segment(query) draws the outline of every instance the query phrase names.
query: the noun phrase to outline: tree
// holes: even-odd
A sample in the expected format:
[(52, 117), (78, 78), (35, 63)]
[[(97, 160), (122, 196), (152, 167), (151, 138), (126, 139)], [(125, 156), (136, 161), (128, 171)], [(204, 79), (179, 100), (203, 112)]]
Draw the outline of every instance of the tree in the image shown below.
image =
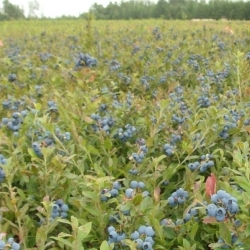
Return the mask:
[(40, 7), (38, 2), (37, 0), (33, 0), (29, 2), (29, 17), (32, 18), (37, 18), (37, 11), (39, 11)]
[(155, 17), (158, 18), (161, 16), (167, 17), (166, 16), (166, 12), (168, 8), (168, 4), (167, 1), (163, 0), (158, 0), (158, 1), (155, 7)]
[(24, 13), (24, 12), (18, 5), (14, 5), (7, 0), (4, 0), (3, 3), (4, 13), (7, 15), (8, 19), (20, 19), (25, 18)]

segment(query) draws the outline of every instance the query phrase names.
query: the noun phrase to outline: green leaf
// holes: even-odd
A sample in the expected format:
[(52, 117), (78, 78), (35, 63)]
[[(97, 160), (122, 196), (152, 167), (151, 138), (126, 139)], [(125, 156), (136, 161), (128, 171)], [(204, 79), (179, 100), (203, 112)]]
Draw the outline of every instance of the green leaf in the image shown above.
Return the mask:
[(171, 179), (172, 176), (176, 174), (178, 167), (177, 169), (178, 165), (179, 164), (173, 163), (172, 163), (167, 167), (166, 168), (163, 173), (164, 179), (167, 180)]
[(185, 249), (185, 250), (189, 250), (191, 246), (189, 242), (185, 239), (183, 239), (183, 245)]
[(176, 234), (174, 231), (174, 229), (167, 227), (165, 227), (164, 230), (165, 234), (167, 239), (171, 240), (175, 239), (177, 235)]
[(136, 195), (133, 200), (133, 204), (136, 206), (140, 205), (140, 203), (141, 203), (143, 199), (142, 194), (140, 194), (140, 193)]
[(100, 153), (98, 149), (97, 149), (91, 145), (88, 145), (86, 148), (89, 153), (94, 155), (99, 156)]
[(18, 188), (17, 187), (17, 192), (22, 199), (26, 199), (26, 196), (23, 190)]
[(162, 239), (163, 235), (163, 229), (161, 225), (160, 224), (159, 220), (154, 218), (149, 221), (153, 224), (152, 225), (156, 232), (156, 236), (161, 238), (159, 239)]
[(20, 213), (20, 218), (24, 218), (27, 213), (27, 212), (29, 208), (29, 203), (27, 203), (19, 210), (21, 214)]
[(40, 111), (42, 106), (40, 103), (34, 103), (34, 106), (37, 111)]
[(81, 237), (81, 241), (88, 236), (91, 230), (92, 226), (92, 222), (88, 222), (88, 223), (79, 227), (78, 226), (78, 230), (82, 232), (80, 236)]
[(220, 250), (224, 249), (223, 246), (227, 245), (224, 243), (212, 243), (208, 245), (210, 246), (209, 247), (212, 249)]
[(58, 237), (62, 238), (67, 237), (72, 237), (72, 235), (70, 234), (65, 233), (61, 232), (62, 233), (59, 233)]
[(78, 230), (76, 238), (78, 243), (78, 245), (82, 244), (82, 242), (84, 239), (85, 238), (86, 238), (88, 234), (86, 236), (86, 233), (80, 230)]
[(112, 143), (110, 139), (105, 139), (104, 141), (104, 145), (106, 150), (111, 150), (112, 148)]
[(100, 250), (110, 250), (110, 248), (107, 241), (103, 241), (100, 247)]
[(35, 153), (33, 149), (29, 148), (28, 147), (28, 152), (31, 157), (34, 158), (38, 158), (38, 157)]
[(65, 219), (58, 219), (58, 222), (60, 222), (71, 225), (70, 221), (69, 221)]
[(89, 124), (92, 124), (93, 122), (93, 121), (90, 117), (86, 116), (82, 118), (84, 119), (84, 121)]
[(250, 225), (248, 225), (245, 230), (245, 234), (247, 237), (250, 236)]
[(97, 208), (92, 206), (93, 207), (85, 206), (84, 205), (84, 209), (90, 213), (92, 215), (96, 217), (99, 217), (100, 216), (100, 212)]
[(234, 178), (236, 182), (237, 180), (237, 184), (242, 188), (248, 193), (250, 193), (250, 184), (245, 177), (241, 176), (237, 176), (235, 177)]
[(191, 230), (189, 233), (189, 237), (193, 240), (194, 240), (194, 236), (195, 237), (198, 230), (199, 226), (197, 222), (196, 222), (192, 225)]
[(47, 240), (47, 236), (46, 229), (43, 227), (39, 228), (38, 227), (36, 234), (36, 243), (38, 248), (41, 249), (43, 248)]
[(129, 200), (126, 204), (122, 205), (120, 209), (122, 210), (120, 211), (125, 211), (131, 209), (132, 204), (131, 203)]
[(78, 219), (76, 217), (72, 216), (71, 217), (71, 225), (73, 228), (77, 228), (79, 224)]
[(238, 164), (240, 166), (241, 166), (243, 158), (241, 153), (240, 150), (234, 150), (233, 152), (234, 162)]
[(156, 158), (153, 158), (154, 165), (157, 166), (162, 160), (166, 158), (166, 155), (162, 155)]
[(94, 201), (99, 201), (100, 200), (99, 196), (95, 193), (90, 191), (82, 191), (83, 196), (87, 197)]
[(231, 240), (232, 238), (231, 233), (226, 224), (224, 223), (220, 223), (219, 226), (220, 227), (219, 230), (219, 234), (220, 236), (224, 241), (226, 243), (229, 245), (231, 244)]
[(67, 171), (64, 175), (67, 179), (72, 180), (78, 179), (79, 176), (75, 174), (68, 172)]
[(73, 248), (73, 246), (71, 242), (63, 238), (57, 237), (49, 237), (60, 242), (67, 246), (71, 247), (72, 250)]

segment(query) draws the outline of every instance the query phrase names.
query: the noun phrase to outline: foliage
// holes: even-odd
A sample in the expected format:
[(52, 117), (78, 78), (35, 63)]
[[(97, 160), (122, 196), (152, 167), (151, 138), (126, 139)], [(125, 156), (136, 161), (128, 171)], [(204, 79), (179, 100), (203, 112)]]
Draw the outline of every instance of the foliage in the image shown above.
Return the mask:
[(3, 3), (4, 13), (7, 15), (8, 19), (23, 19), (24, 17), (24, 13), (22, 9), (17, 5), (15, 5), (11, 3), (7, 0), (4, 0)]
[[(250, 40), (248, 22), (203, 22), (154, 20), (132, 21), (95, 21), (90, 14), (87, 20), (1, 22), (0, 36), (3, 42), (0, 48), (0, 202), (0, 245), (6, 244), (5, 249), (18, 249), (20, 243), (21, 249), (87, 249), (91, 250), (134, 249), (141, 246), (145, 249), (191, 249), (247, 249), (250, 241), (249, 196), (250, 189), (249, 152), (250, 139), (249, 92)], [(234, 34), (225, 33), (225, 25), (230, 26)]]
[[(109, 20), (120, 19), (144, 19), (153, 18), (176, 19), (183, 19), (181, 20), (190, 19), (217, 19), (226, 18), (232, 20), (249, 20), (250, 18), (249, 7), (250, 9), (250, 1), (239, 1), (217, 0), (204, 1), (186, 0), (172, 0), (168, 1), (164, 0), (158, 0), (157, 3), (147, 0), (142, 0), (138, 1), (132, 0), (127, 1), (121, 1), (121, 3), (114, 2), (116, 3), (110, 2), (105, 8), (103, 5), (95, 3), (92, 6), (90, 10), (96, 17), (96, 19), (105, 19)], [(85, 17), (86, 15), (84, 12), (80, 17)]]

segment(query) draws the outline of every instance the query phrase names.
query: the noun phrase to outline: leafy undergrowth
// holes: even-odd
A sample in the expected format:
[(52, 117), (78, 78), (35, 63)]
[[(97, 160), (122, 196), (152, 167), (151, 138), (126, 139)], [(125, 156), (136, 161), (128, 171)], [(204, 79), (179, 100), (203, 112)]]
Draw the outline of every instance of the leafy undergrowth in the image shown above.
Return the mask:
[(249, 100), (250, 40), (248, 22), (232, 22), (233, 35), (224, 32), (224, 23), (217, 22), (205, 23), (176, 22), (150, 20), (146, 21), (97, 22), (69, 21), (43, 21), (2, 23), (0, 55), (0, 117), (1, 121), (0, 138), (0, 202), (0, 249), (102, 249), (180, 249), (184, 250), (207, 249), (247, 249), (250, 242), (249, 211), (250, 197), (249, 138), (250, 127)]

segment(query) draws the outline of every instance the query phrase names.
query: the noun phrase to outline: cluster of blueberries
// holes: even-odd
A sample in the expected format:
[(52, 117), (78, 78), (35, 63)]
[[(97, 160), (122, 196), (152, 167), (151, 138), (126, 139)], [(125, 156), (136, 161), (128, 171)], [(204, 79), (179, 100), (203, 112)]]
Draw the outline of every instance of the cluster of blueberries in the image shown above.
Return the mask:
[(58, 108), (56, 102), (52, 101), (54, 100), (50, 100), (47, 102), (49, 109), (49, 111), (54, 112), (58, 112)]
[(110, 134), (110, 130), (113, 125), (115, 124), (115, 120), (111, 117), (103, 116), (105, 117), (103, 117), (98, 114), (91, 114), (91, 120), (92, 118), (95, 122), (95, 123), (91, 125), (93, 129), (95, 132), (99, 131), (103, 131), (107, 134)]
[(122, 142), (125, 142), (135, 134), (136, 130), (137, 129), (133, 126), (129, 124), (126, 124), (124, 130), (123, 128), (119, 128), (115, 136), (115, 137), (119, 138)]
[[(42, 96), (43, 90), (43, 86), (41, 85), (35, 85), (34, 88), (37, 96), (40, 97)], [(36, 77), (35, 75), (34, 79)]]
[[(62, 218), (64, 219), (68, 217), (69, 206), (61, 199), (59, 199), (55, 201), (54, 202), (51, 213), (50, 218), (50, 222), (51, 222), (57, 218)], [(40, 218), (39, 224), (40, 226), (44, 224), (45, 222), (45, 218)]]
[(8, 81), (11, 82), (15, 82), (17, 79), (17, 75), (14, 73), (12, 73), (8, 75)]
[(121, 64), (116, 60), (111, 60), (109, 63), (110, 71), (114, 71), (118, 70), (121, 66)]
[(0, 127), (6, 126), (9, 129), (14, 132), (14, 135), (18, 135), (18, 131), (19, 131), (23, 122), (23, 118), (28, 114), (28, 112), (27, 110), (23, 110), (21, 113), (17, 112), (13, 112), (12, 114), (12, 118), (8, 118), (6, 117), (2, 118), (2, 124), (1, 122)]
[(9, 98), (2, 101), (3, 110), (4, 109), (17, 110), (22, 108), (26, 103), (25, 100), (25, 96), (23, 96), (20, 100), (16, 100), (13, 98), (9, 97)]
[(102, 190), (101, 189), (100, 197), (101, 201), (105, 202), (109, 200), (108, 199), (117, 197), (119, 195), (119, 191), (122, 187), (121, 183), (119, 181), (115, 181), (113, 184), (112, 189), (108, 189), (106, 188)]
[(174, 154), (175, 148), (173, 145), (166, 143), (168, 144), (164, 144), (163, 149), (166, 155), (170, 157), (171, 156)]
[(203, 173), (207, 170), (214, 166), (214, 161), (212, 159), (212, 155), (208, 154), (207, 155), (203, 155), (200, 157), (200, 161), (193, 162), (188, 164), (188, 168), (193, 171), (197, 170), (198, 168), (202, 174)]
[(146, 76), (142, 76), (140, 80), (142, 85), (144, 86), (146, 90), (149, 90), (150, 88), (150, 82), (154, 80), (154, 77), (145, 75)]
[[(225, 125), (224, 125), (222, 130), (220, 131), (219, 136), (223, 139), (227, 139), (229, 137), (229, 133), (230, 129), (237, 128), (238, 124), (237, 124), (240, 119), (245, 116), (244, 112), (238, 112), (235, 110), (231, 110), (229, 114), (228, 115), (224, 115)], [(246, 125), (246, 122), (243, 123)]]
[[(48, 147), (53, 146), (56, 142), (50, 132), (44, 129), (40, 129), (35, 131), (35, 135), (37, 136), (38, 141), (34, 141), (32, 144), (32, 148), (37, 156), (41, 157), (43, 155), (41, 150), (43, 146), (44, 147)], [(56, 136), (61, 142), (68, 141), (71, 139), (71, 133), (69, 132), (62, 133), (60, 129), (60, 128), (57, 127), (55, 130), (55, 134)], [(27, 135), (30, 137), (32, 137), (31, 132)]]
[[(240, 248), (242, 247), (243, 247), (243, 243), (239, 241), (238, 242), (238, 238), (236, 234), (235, 233), (231, 233), (231, 243), (234, 244), (236, 245), (234, 246), (240, 247), (239, 249), (244, 249), (244, 248)], [(227, 244), (222, 238), (219, 238), (217, 242), (218, 243), (222, 244), (221, 245), (220, 247), (223, 249), (230, 249), (232, 248), (228, 245)]]
[(5, 241), (1, 239), (0, 242), (0, 250), (6, 249), (4, 248), (6, 247), (11, 247), (11, 249), (9, 250), (19, 250), (20, 248), (20, 244), (16, 242), (15, 241), (13, 237), (12, 237), (8, 238), (7, 242), (5, 242)]
[(146, 141), (142, 138), (140, 139), (139, 139), (135, 142), (138, 144), (139, 148), (139, 152), (137, 153), (132, 153), (131, 157), (130, 158), (130, 159), (135, 161), (137, 163), (142, 163), (142, 162), (145, 157), (145, 155), (148, 151), (148, 147), (146, 145)]
[(207, 206), (207, 212), (208, 216), (213, 217), (215, 217), (217, 221), (221, 222), (224, 221), (227, 216), (227, 215), (239, 213), (239, 207), (237, 203), (237, 199), (225, 191), (223, 190), (218, 190), (217, 193), (212, 195), (211, 197), (211, 201), (212, 203)]
[[(152, 226), (146, 225), (148, 226), (142, 225), (135, 231), (131, 233), (130, 238), (132, 240), (136, 243), (136, 248), (138, 249), (149, 250), (153, 250), (154, 241), (153, 237), (155, 236), (155, 231)], [(126, 236), (124, 232), (117, 232), (117, 231), (114, 226), (109, 226), (108, 229), (109, 238), (108, 239), (108, 243), (110, 244), (115, 243), (113, 244), (119, 243), (117, 244), (121, 243), (122, 245), (121, 241), (126, 239)]]
[(245, 57), (247, 60), (250, 60), (250, 52), (248, 52)]
[(51, 218), (55, 219), (55, 218), (59, 217), (63, 218), (67, 218), (68, 214), (69, 207), (68, 206), (62, 199), (59, 199), (55, 201), (53, 206), (51, 214)]
[[(4, 180), (6, 176), (5, 172), (1, 166), (0, 169), (0, 182), (1, 184)], [(0, 164), (5, 165), (7, 163), (7, 159), (1, 154), (0, 155)]]
[(197, 100), (197, 102), (198, 106), (202, 108), (206, 108), (210, 106), (211, 104), (211, 102), (208, 96), (206, 95), (201, 95), (203, 96), (199, 96)]
[[(117, 181), (116, 180), (113, 184), (111, 189), (109, 188), (102, 189), (100, 193), (100, 197), (101, 201), (106, 202), (110, 199), (113, 198), (117, 197), (119, 195), (119, 191), (122, 189), (122, 185), (121, 182)], [(145, 183), (143, 182), (139, 182), (134, 180), (130, 182), (130, 188), (126, 189), (125, 192), (125, 196), (127, 199), (131, 199), (135, 196), (136, 192), (137, 189), (141, 190), (145, 188)], [(149, 192), (147, 191), (143, 191), (142, 194), (143, 197), (145, 197), (149, 195)], [(121, 211), (125, 214), (123, 215), (127, 215), (129, 214), (129, 210), (128, 213), (122, 210)]]
[(44, 62), (48, 60), (48, 59), (52, 57), (52, 54), (47, 52), (43, 53), (39, 53), (40, 60)]
[[(130, 182), (130, 188), (126, 189), (125, 192), (125, 196), (127, 199), (131, 199), (135, 196), (137, 188), (138, 189), (140, 190), (145, 188), (145, 183), (143, 182), (139, 182), (134, 180)], [(147, 191), (143, 191), (142, 194), (143, 197), (149, 196), (149, 192)], [(129, 215), (129, 212), (128, 213)]]
[(175, 123), (182, 124), (185, 120), (186, 119), (182, 118), (175, 114), (173, 114), (172, 117), (172, 121)]
[(93, 57), (88, 54), (85, 54), (81, 52), (78, 56), (75, 61), (75, 69), (78, 69), (84, 67), (90, 67), (97, 66), (98, 61), (97, 60), (97, 59)]
[(122, 80), (121, 81), (126, 85), (129, 85), (131, 83), (132, 79), (131, 77), (124, 74), (125, 73), (120, 72), (119, 74), (118, 72), (118, 78)]
[(179, 188), (179, 189), (172, 193), (170, 197), (168, 199), (168, 204), (172, 207), (174, 207), (178, 205), (179, 204), (181, 205), (185, 203), (186, 199), (189, 197), (188, 192), (181, 188)]
[(23, 122), (24, 117), (26, 117), (29, 112), (24, 106), (26, 105), (25, 98), (24, 96), (21, 100), (13, 100), (15, 99), (10, 97), (7, 99), (2, 101), (3, 110), (4, 109), (9, 110), (13, 110), (11, 117), (3, 117), (2, 120), (0, 124), (0, 128), (6, 127), (13, 132), (14, 135), (18, 135), (18, 131), (19, 131)]

